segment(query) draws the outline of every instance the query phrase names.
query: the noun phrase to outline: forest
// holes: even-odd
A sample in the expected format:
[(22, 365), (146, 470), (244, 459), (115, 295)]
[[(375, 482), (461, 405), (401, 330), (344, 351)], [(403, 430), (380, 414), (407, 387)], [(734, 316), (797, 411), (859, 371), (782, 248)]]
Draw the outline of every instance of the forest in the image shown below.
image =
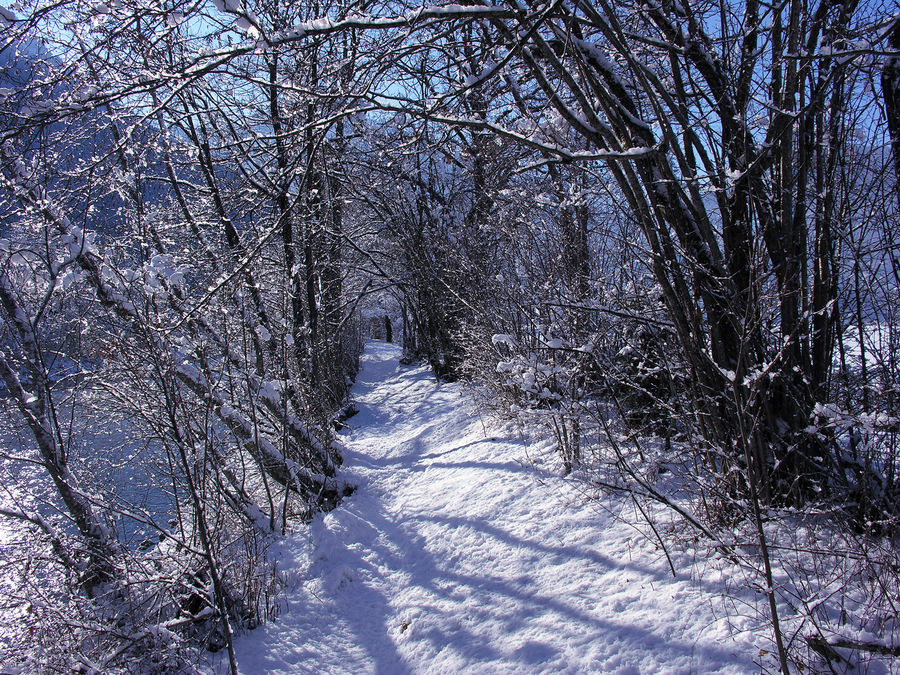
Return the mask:
[(349, 392), (372, 326), (391, 327), (407, 364), (425, 363), (441, 382), (459, 382), (478, 409), (552, 440), (558, 469), (594, 500), (625, 498), (636, 504), (659, 547), (701, 546), (751, 578), (769, 634), (772, 672), (894, 672), (900, 660), (900, 15), (892, 0), (466, 0), (459, 4), (421, 0), (15, 0), (0, 7), (0, 608), (0, 666), (18, 672), (196, 672), (201, 654), (216, 650), (236, 675), (235, 636), (277, 617), (281, 585), (268, 547), (340, 506), (357, 487), (341, 475), (344, 451), (338, 432), (355, 410)]

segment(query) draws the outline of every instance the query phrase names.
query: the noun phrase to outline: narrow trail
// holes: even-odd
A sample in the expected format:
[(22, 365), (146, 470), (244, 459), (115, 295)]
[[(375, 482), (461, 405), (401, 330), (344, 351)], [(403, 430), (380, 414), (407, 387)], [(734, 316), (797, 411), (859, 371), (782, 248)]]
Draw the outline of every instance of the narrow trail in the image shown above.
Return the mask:
[(510, 433), (489, 436), (456, 385), (437, 383), (423, 367), (398, 367), (399, 348), (384, 342), (369, 342), (353, 393), (359, 414), (349, 420), (344, 477), (360, 487), (339, 507), (284, 543), (278, 554), (289, 582), (288, 605), (276, 622), (240, 637), (237, 647), (242, 673), (658, 673), (753, 672), (758, 644), (730, 639), (717, 596), (684, 575), (674, 580), (660, 552), (631, 528), (617, 521), (592, 504), (578, 505), (577, 494), (569, 482), (529, 465), (527, 448)]

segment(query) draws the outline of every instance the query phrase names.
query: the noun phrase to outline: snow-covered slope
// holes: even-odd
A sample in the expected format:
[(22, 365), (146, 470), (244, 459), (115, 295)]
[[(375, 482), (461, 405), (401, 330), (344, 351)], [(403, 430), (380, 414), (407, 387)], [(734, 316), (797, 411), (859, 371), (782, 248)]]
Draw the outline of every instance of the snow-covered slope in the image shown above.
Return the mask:
[(360, 487), (336, 510), (316, 520), (310, 530), (285, 541), (279, 555), (290, 584), (288, 606), (276, 622), (241, 637), (236, 648), (242, 673), (674, 673), (753, 672), (758, 649), (748, 635), (738, 643), (731, 638), (715, 593), (686, 577), (674, 579), (659, 552), (632, 529), (592, 504), (580, 504), (572, 483), (533, 468), (527, 447), (511, 433), (486, 428), (461, 395), (458, 385), (436, 383), (426, 369), (398, 367), (399, 348), (382, 342), (370, 342), (353, 395), (361, 413), (351, 419), (343, 476)]

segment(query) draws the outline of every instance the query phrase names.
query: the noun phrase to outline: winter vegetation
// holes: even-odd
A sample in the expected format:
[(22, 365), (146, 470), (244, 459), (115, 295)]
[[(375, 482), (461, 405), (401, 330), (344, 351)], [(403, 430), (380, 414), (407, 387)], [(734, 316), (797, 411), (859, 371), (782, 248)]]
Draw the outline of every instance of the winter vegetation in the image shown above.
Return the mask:
[[(390, 473), (360, 470), (372, 442), (402, 443), (409, 429), (339, 433), (357, 409), (351, 390), (367, 337), (396, 341), (401, 353), (370, 345), (366, 362), (389, 380), (388, 359), (427, 367), (435, 381), (466, 391), (469, 413), (545, 447), (545, 481), (528, 498), (487, 477), (518, 451), (511, 442), (483, 455), (458, 455), (485, 508), (455, 515), (525, 514), (536, 530), (567, 520), (555, 500), (565, 493), (573, 538), (590, 541), (588, 509), (605, 508), (646, 537), (640, 550), (661, 555), (669, 575), (730, 599), (697, 644), (740, 638), (748, 672), (891, 672), (900, 669), (900, 18), (892, 1), (573, 0), (469, 2), (222, 0), (4, 0), (0, 16), (0, 665), (4, 672), (236, 672), (251, 656), (239, 635), (284, 617), (290, 543), (315, 534), (334, 550), (360, 532), (341, 519), (376, 508)], [(615, 670), (616, 661), (544, 647), (524, 634), (518, 667), (535, 671)], [(710, 647), (699, 662), (661, 646), (656, 657), (632, 669), (714, 669), (739, 663)], [(421, 455), (404, 464), (400, 503), (423, 519), (442, 503), (413, 482)], [(564, 547), (569, 578), (616, 584), (580, 546)], [(376, 658), (376, 668), (425, 670), (427, 662), (397, 652)], [(387, 386), (384, 396), (427, 390), (418, 376)], [(542, 599), (577, 591), (542, 578)], [(315, 617), (290, 619), (316, 645)], [(444, 667), (478, 669), (477, 651)], [(557, 601), (560, 621), (590, 621)], [(456, 410), (446, 432), (470, 437)], [(704, 613), (681, 628), (702, 634)], [(366, 425), (389, 423), (370, 406)], [(491, 550), (481, 547), (474, 558), (491, 567)], [(481, 546), (484, 538), (458, 537), (459, 546)], [(468, 588), (463, 572), (440, 579)], [(326, 574), (324, 592), (345, 583)], [(521, 526), (496, 545), (530, 533)], [(408, 393), (400, 408), (418, 416)], [(328, 668), (353, 672), (349, 658)], [(346, 622), (364, 622), (348, 604)], [(642, 631), (626, 631), (637, 649)]]

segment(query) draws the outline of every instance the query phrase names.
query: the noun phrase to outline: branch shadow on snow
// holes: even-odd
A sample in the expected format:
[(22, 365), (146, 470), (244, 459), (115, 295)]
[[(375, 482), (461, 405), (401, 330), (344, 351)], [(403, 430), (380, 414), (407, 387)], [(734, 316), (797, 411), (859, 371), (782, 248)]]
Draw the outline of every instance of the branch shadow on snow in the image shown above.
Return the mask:
[[(369, 497), (353, 507), (354, 530), (364, 526), (369, 535), (355, 540), (366, 541), (365, 555), (342, 545), (345, 563), (330, 575), (343, 574), (347, 564), (363, 583), (356, 584), (356, 578), (337, 583), (336, 591), (346, 590), (342, 598), (334, 597), (336, 611), (344, 612), (345, 622), (373, 661), (376, 673), (409, 673), (397, 645), (404, 639), (427, 641), (432, 651), (446, 659), (454, 651), (464, 662), (503, 663), (532, 667), (564, 659), (564, 655), (554, 646), (530, 639), (502, 652), (478, 632), (484, 624), (500, 624), (506, 635), (527, 628), (530, 622), (552, 614), (560, 617), (560, 624), (570, 634), (581, 635), (584, 644), (628, 644), (630, 649), (654, 651), (663, 649), (695, 658), (699, 652), (714, 660), (730, 659), (730, 651), (667, 637), (651, 629), (631, 624), (624, 616), (621, 622), (591, 615), (560, 598), (536, 591), (530, 579), (508, 580), (492, 575), (490, 566), (478, 573), (461, 573), (444, 564), (429, 550), (430, 541), (414, 534), (416, 521), (477, 529), (498, 542), (515, 547), (527, 547), (541, 554), (545, 564), (552, 564), (556, 556), (560, 561), (575, 558), (610, 569), (625, 567), (643, 575), (662, 578), (664, 574), (638, 565), (618, 563), (597, 553), (572, 546), (553, 546), (524, 539), (485, 522), (461, 518), (429, 516), (408, 517), (399, 522), (376, 507), (376, 501)], [(412, 590), (409, 606), (403, 607), (402, 597), (389, 597), (371, 586), (371, 578), (380, 576), (386, 568), (409, 576), (407, 586)], [(444, 607), (468, 598), (473, 601), (467, 620), (446, 619)], [(411, 616), (414, 629), (403, 636), (400, 622)]]
[[(510, 630), (515, 630), (527, 619), (553, 612), (596, 633), (594, 640), (629, 641), (641, 649), (652, 651), (663, 647), (692, 657), (701, 652), (716, 660), (729, 660), (732, 654), (728, 650), (667, 638), (654, 631), (625, 622), (620, 623), (589, 615), (556, 597), (535, 592), (531, 582), (519, 587), (492, 576), (487, 568), (484, 574), (455, 574), (441, 569), (436, 565), (421, 576), (424, 584), (433, 589), (435, 585), (429, 576), (451, 582), (452, 586), (465, 586), (513, 599), (517, 608), (517, 614), (507, 618)], [(428, 522), (454, 528), (465, 527), (480, 531), (489, 537), (514, 549), (527, 548), (551, 559), (542, 558), (541, 565), (551, 565), (571, 559), (582, 559), (587, 564), (599, 565), (609, 570), (624, 569), (649, 577), (650, 582), (665, 582), (669, 580), (667, 572), (628, 562), (616, 561), (590, 549), (566, 545), (555, 546), (523, 538), (482, 520), (447, 516), (419, 516), (410, 517), (410, 521)], [(526, 648), (516, 652), (526, 663), (535, 664), (530, 659), (548, 650)], [(569, 632), (578, 633), (577, 629), (569, 626)], [(716, 593), (717, 589), (711, 588), (704, 592)]]
[[(568, 560), (582, 560), (586, 564), (599, 566), (609, 570), (628, 570), (648, 578), (649, 582), (669, 583), (672, 578), (668, 568), (655, 568), (639, 564), (633, 561), (624, 561), (611, 558), (591, 548), (574, 545), (554, 545), (532, 539), (525, 538), (484, 520), (454, 516), (437, 516), (416, 515), (408, 517), (410, 521), (428, 522), (454, 528), (464, 527), (479, 531), (496, 540), (504, 543), (513, 549), (527, 549), (546, 556), (553, 556), (548, 560), (544, 560), (548, 564), (554, 564)], [(709, 594), (721, 593), (721, 588), (713, 584), (707, 584), (703, 580), (691, 579), (691, 585)], [(451, 464), (446, 466), (454, 467), (458, 465)]]
[[(320, 610), (327, 610), (353, 634), (356, 644), (366, 652), (371, 662), (364, 670), (374, 669), (375, 673), (397, 675), (411, 672), (399, 649), (400, 642), (407, 639), (428, 640), (437, 653), (447, 648), (461, 649), (468, 659), (474, 658), (488, 662), (503, 658), (501, 654), (464, 626), (455, 626), (451, 635), (443, 632), (440, 626), (418, 626), (423, 622), (406, 614), (389, 599), (390, 588), (383, 579), (386, 570), (411, 576), (411, 585), (422, 588), (432, 587), (427, 575), (440, 571), (425, 547), (427, 543), (420, 537), (411, 536), (398, 522), (384, 512), (378, 501), (362, 490), (344, 502), (341, 513), (327, 520), (336, 521), (331, 527), (324, 524), (315, 535), (317, 553), (323, 557), (310, 572), (319, 574), (323, 582), (315, 594), (323, 604)], [(407, 633), (402, 624), (411, 618), (416, 628)]]
[[(406, 507), (407, 500), (426, 494), (418, 488), (441, 489), (462, 479), (454, 474), (497, 474), (506, 484), (534, 474), (534, 468), (493, 453), (465, 452), (477, 445), (510, 442), (510, 438), (464, 439), (449, 449), (443, 426), (436, 423), (449, 400), (427, 372), (400, 371), (388, 358), (391, 350), (380, 347), (356, 387), (360, 414), (354, 418), (353, 429), (367, 427), (361, 443), (348, 450), (346, 467), (362, 468), (360, 488), (335, 511), (314, 521), (310, 535), (313, 546), (307, 593), (301, 593), (284, 633), (298, 636), (293, 646), (276, 634), (266, 641), (283, 663), (314, 664), (318, 672), (360, 672), (406, 675), (430, 663), (438, 671), (470, 670), (477, 665), (514, 672), (571, 670), (573, 663), (590, 664), (599, 672), (606, 666), (640, 666), (617, 655), (665, 654), (676, 660), (734, 662), (727, 645), (700, 644), (698, 634), (668, 635), (664, 621), (656, 622), (652, 613), (636, 623), (628, 603), (641, 600), (626, 587), (609, 588), (618, 598), (609, 606), (598, 606), (603, 594), (566, 592), (566, 583), (547, 583), (557, 568), (562, 577), (576, 569), (576, 590), (609, 581), (603, 575), (623, 570), (638, 576), (638, 585), (670, 581), (667, 571), (603, 555), (583, 542), (555, 544), (544, 528), (522, 529), (522, 521), (507, 521), (499, 511), (486, 516), (455, 515), (433, 508), (424, 513)], [(392, 382), (383, 396), (379, 388), (386, 379)], [(522, 559), (510, 566), (504, 564), (511, 555)], [(436, 480), (425, 479), (422, 472), (431, 469)], [(530, 517), (531, 507), (518, 515)], [(406, 491), (397, 501), (397, 490)]]

